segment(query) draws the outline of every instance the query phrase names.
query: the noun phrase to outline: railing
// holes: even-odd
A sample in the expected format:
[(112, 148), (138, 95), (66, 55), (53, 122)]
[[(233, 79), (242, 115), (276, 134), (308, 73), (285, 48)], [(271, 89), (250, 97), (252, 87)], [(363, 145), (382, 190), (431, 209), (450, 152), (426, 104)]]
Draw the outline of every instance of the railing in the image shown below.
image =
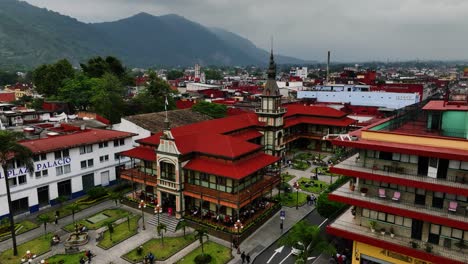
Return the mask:
[(286, 111), (286, 109), (284, 108), (280, 108), (277, 110), (267, 110), (259, 108), (256, 108), (255, 111), (257, 113), (263, 113), (274, 114), (285, 113)]
[[(404, 163), (393, 161), (388, 161), (379, 159), (363, 158), (358, 158), (360, 154), (357, 154), (334, 166), (335, 168), (346, 169), (380, 175), (389, 176), (397, 178), (408, 179), (416, 181), (420, 181), (460, 188), (468, 188), (468, 173), (461, 170), (453, 175), (447, 175), (447, 179), (441, 178), (433, 178), (428, 176), (418, 175), (418, 170), (412, 170), (402, 166)], [(412, 165), (417, 166), (417, 163)]]
[(145, 173), (141, 171), (137, 168), (132, 168), (130, 169), (121, 170), (120, 173), (121, 177), (131, 181), (139, 181), (149, 183), (156, 185), (157, 183), (157, 177), (150, 174)]
[[(348, 186), (345, 185), (332, 192), (332, 194), (344, 197), (352, 198), (357, 200), (366, 201), (371, 203), (375, 203), (391, 207), (399, 208), (408, 210), (413, 211), (417, 210), (418, 211), (425, 214), (449, 218), (464, 222), (468, 222), (467, 208), (458, 208), (457, 212), (449, 213), (448, 208), (440, 209), (431, 206), (425, 205), (419, 205), (414, 203), (407, 202), (401, 198), (405, 197), (405, 192), (398, 190), (391, 190), (379, 187), (375, 187), (375, 195), (373, 191), (374, 189), (369, 186), (366, 196), (362, 196), (357, 185), (355, 191), (351, 191)], [(398, 201), (393, 201), (392, 199), (393, 191), (397, 191), (401, 193), (400, 200)], [(380, 198), (378, 193), (378, 189), (385, 189), (386, 198)]]
[(158, 179), (158, 186), (162, 186), (170, 189), (177, 190), (179, 189), (179, 186), (180, 184), (173, 181), (162, 179)]
[[(373, 234), (368, 227), (361, 226), (354, 221), (351, 216), (351, 210), (347, 210), (349, 211), (344, 212), (340, 217), (331, 224), (330, 223), (330, 227), (353, 233), (359, 236), (365, 236), (385, 241), (389, 243), (395, 244), (400, 246), (404, 246), (411, 247), (411, 242), (415, 242), (417, 246), (414, 250), (424, 251), (425, 247), (425, 243), (422, 241), (418, 241), (408, 237), (398, 236), (392, 237), (387, 234), (383, 235), (377, 230)], [(440, 256), (448, 259), (452, 259), (466, 263), (468, 263), (468, 255), (465, 254), (466, 250), (459, 251), (446, 248), (438, 245), (430, 244), (432, 246), (432, 250), (430, 254)]]

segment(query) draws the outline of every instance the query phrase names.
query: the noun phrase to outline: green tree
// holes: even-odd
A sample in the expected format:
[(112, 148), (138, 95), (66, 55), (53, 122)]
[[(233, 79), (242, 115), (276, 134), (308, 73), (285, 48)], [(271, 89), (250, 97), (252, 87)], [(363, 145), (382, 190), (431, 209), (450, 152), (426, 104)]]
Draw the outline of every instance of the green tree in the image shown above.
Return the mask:
[(66, 208), (72, 212), (72, 220), (74, 224), (75, 222), (75, 213), (79, 211), (80, 209), (80, 205), (75, 202), (70, 204)]
[(202, 101), (192, 106), (192, 110), (193, 110), (200, 113), (205, 114), (211, 117), (216, 118), (220, 118), (225, 117), (227, 113), (227, 109), (226, 105), (219, 104)]
[(58, 89), (62, 86), (64, 81), (74, 77), (75, 71), (70, 63), (65, 58), (53, 64), (48, 65), (46, 64), (40, 66), (34, 70), (32, 75), (33, 79), (33, 83), (35, 84), (37, 92), (47, 97), (53, 96), (57, 95)]
[(133, 105), (137, 107), (136, 113), (146, 113), (162, 111), (166, 109), (165, 101), (167, 97), (168, 104), (167, 110), (175, 109), (175, 103), (172, 97), (173, 92), (170, 87), (168, 83), (157, 76), (154, 72), (150, 72), (148, 86), (147, 84), (145, 89), (136, 96), (132, 103)]
[(18, 79), (17, 75), (13, 72), (4, 71), (0, 71), (0, 85), (5, 85), (17, 83)]
[(299, 256), (299, 263), (306, 263), (307, 259), (315, 252), (324, 252), (331, 255), (335, 255), (335, 248), (328, 243), (325, 238), (321, 235), (319, 226), (309, 224), (307, 221), (303, 220), (293, 226), (289, 232), (279, 240), (279, 244), (298, 248), (302, 250), (301, 254)]
[(183, 231), (183, 235), (185, 238), (186, 232), (186, 227), (188, 226), (186, 221), (184, 220), (180, 220), (182, 221), (179, 221), (176, 227), (176, 230), (178, 230), (182, 229)]
[(167, 226), (165, 224), (161, 223), (155, 228), (157, 228), (157, 232), (160, 237), (161, 235), (161, 240), (163, 246), (164, 244), (164, 234), (167, 230)]
[(204, 254), (204, 242), (203, 238), (207, 237), (206, 238), (207, 240), (209, 239), (208, 232), (206, 228), (199, 228), (195, 230), (195, 239), (198, 239), (201, 245), (202, 251), (203, 256)]
[(98, 56), (90, 59), (84, 64), (80, 64), (84, 74), (91, 78), (100, 78), (107, 74), (111, 74), (117, 77), (122, 84), (129, 85), (133, 84), (133, 80), (128, 73), (123, 65), (120, 60), (112, 56), (109, 56), (105, 58)]
[(216, 70), (208, 69), (204, 71), (206, 80), (219, 80), (223, 79), (223, 77), (220, 71)]
[(118, 203), (124, 198), (124, 194), (121, 192), (111, 192), (110, 196), (112, 200), (114, 200), (116, 206), (118, 206)]
[(112, 74), (106, 73), (99, 81), (97, 85), (93, 87), (91, 99), (91, 103), (94, 111), (110, 120), (114, 124), (120, 122), (120, 119), (124, 112), (125, 106), (123, 99), (125, 92), (125, 87), (121, 83), (119, 79)]
[(180, 78), (184, 76), (184, 73), (182, 71), (176, 70), (172, 70), (167, 73), (167, 79), (170, 80), (175, 80)]
[(3, 171), (3, 177), (4, 177), (7, 195), (7, 200), (9, 212), (8, 216), (10, 221), (10, 230), (12, 238), (13, 248), (13, 255), (16, 256), (18, 255), (16, 240), (15, 227), (11, 197), (9, 181), (7, 176), (8, 174), (8, 168), (11, 168), (13, 159), (24, 165), (31, 176), (34, 171), (34, 167), (32, 159), (32, 153), (30, 149), (18, 143), (18, 140), (22, 138), (22, 134), (14, 132), (6, 131), (0, 131), (0, 161)]
[(51, 220), (50, 216), (46, 214), (41, 214), (43, 215), (39, 215), (37, 219), (40, 222), (38, 223), (42, 223), (44, 227), (44, 235), (48, 234), (47, 233), (47, 225)]
[(90, 100), (93, 95), (93, 89), (99, 85), (100, 79), (96, 78), (90, 78), (83, 74), (78, 74), (72, 79), (68, 79), (64, 81), (63, 86), (58, 89), (57, 95), (58, 99), (72, 104), (76, 109), (81, 110), (87, 110), (91, 104)]

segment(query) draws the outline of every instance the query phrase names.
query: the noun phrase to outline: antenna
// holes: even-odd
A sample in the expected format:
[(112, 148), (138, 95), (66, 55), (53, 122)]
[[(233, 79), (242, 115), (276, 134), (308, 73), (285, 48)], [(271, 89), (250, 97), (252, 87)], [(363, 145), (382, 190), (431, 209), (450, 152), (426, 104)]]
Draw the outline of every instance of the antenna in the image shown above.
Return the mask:
[(271, 43), (270, 44), (271, 51), (273, 51), (273, 36), (271, 36), (270, 39)]
[(328, 51), (327, 61), (326, 72), (326, 82), (328, 86), (329, 80), (329, 72), (330, 56), (330, 51)]

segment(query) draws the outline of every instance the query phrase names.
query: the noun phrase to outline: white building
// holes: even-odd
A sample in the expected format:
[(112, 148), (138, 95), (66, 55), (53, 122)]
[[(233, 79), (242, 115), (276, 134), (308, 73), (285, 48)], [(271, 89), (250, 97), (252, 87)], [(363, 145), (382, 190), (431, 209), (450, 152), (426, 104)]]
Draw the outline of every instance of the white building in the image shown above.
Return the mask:
[[(45, 137), (21, 142), (21, 144), (29, 148), (34, 153), (34, 171), (31, 175), (22, 164), (14, 162), (7, 171), (11, 194), (14, 215), (32, 213), (57, 203), (56, 199), (60, 196), (75, 198), (84, 195), (86, 191), (95, 186), (107, 186), (116, 182), (116, 171), (120, 166), (124, 166), (128, 159), (120, 157), (117, 153), (128, 150), (132, 148), (132, 137), (137, 134), (122, 131), (79, 128), (67, 125), (60, 127), (54, 127)], [(0, 178), (0, 218), (7, 216), (9, 212), (7, 202), (6, 189), (4, 183), (3, 169)]]
[(292, 67), (290, 71), (290, 75), (299, 77), (304, 80), (305, 79), (307, 78), (308, 72), (308, 68), (306, 67)]
[(195, 72), (194, 77), (196, 78), (200, 78), (201, 76), (201, 68), (199, 64), (195, 64), (194, 70)]

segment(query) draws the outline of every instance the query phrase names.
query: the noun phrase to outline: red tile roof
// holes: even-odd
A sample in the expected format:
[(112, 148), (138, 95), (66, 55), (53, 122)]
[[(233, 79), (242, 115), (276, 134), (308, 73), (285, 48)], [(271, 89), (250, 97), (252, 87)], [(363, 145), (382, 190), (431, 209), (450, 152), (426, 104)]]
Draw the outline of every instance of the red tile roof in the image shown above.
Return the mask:
[(423, 108), (423, 110), (431, 110), (448, 111), (446, 110), (455, 111), (468, 111), (468, 105), (466, 102), (462, 101), (457, 102), (449, 101), (451, 102), (437, 101), (429, 101)]
[(196, 152), (211, 155), (233, 158), (259, 150), (263, 146), (247, 142), (243, 140), (224, 135), (209, 133), (204, 134), (187, 135), (185, 136), (175, 137), (175, 141), (179, 151), (183, 154), (186, 154), (192, 152)]
[(229, 136), (246, 141), (256, 138), (261, 137), (263, 134), (258, 131), (254, 129), (250, 129), (246, 130), (241, 132), (242, 133), (233, 134), (229, 135)]
[(85, 129), (87, 130), (79, 131), (65, 135), (61, 135), (45, 138), (25, 141), (19, 142), (24, 146), (28, 147), (32, 152), (36, 154), (41, 153), (46, 153), (62, 149), (66, 149), (74, 147), (102, 142), (131, 137), (137, 135), (137, 134), (113, 130), (89, 129)]
[(16, 100), (15, 93), (0, 93), (0, 102), (11, 102)]
[(261, 169), (278, 161), (280, 158), (269, 155), (262, 153), (260, 153), (251, 157), (251, 158), (234, 163), (229, 163), (219, 162), (215, 160), (201, 157), (197, 157), (190, 160), (184, 167), (186, 169), (203, 172), (210, 174), (227, 177), (234, 179), (240, 179), (249, 175)]
[(285, 128), (293, 126), (299, 124), (310, 124), (325, 125), (336, 126), (345, 127), (358, 122), (355, 120), (347, 117), (339, 119), (323, 118), (318, 117), (302, 116), (298, 116), (300, 117), (296, 117), (285, 119), (284, 122), (284, 126)]
[(329, 107), (323, 106), (309, 105), (295, 104), (291, 104), (286, 106), (287, 110), (285, 117), (288, 117), (296, 115), (303, 115), (323, 117), (333, 117), (335, 118), (344, 117), (347, 115), (346, 113), (336, 109)]
[(138, 159), (143, 160), (152, 161), (156, 161), (156, 154), (154, 149), (153, 148), (143, 147), (137, 147), (120, 153), (121, 155)]

